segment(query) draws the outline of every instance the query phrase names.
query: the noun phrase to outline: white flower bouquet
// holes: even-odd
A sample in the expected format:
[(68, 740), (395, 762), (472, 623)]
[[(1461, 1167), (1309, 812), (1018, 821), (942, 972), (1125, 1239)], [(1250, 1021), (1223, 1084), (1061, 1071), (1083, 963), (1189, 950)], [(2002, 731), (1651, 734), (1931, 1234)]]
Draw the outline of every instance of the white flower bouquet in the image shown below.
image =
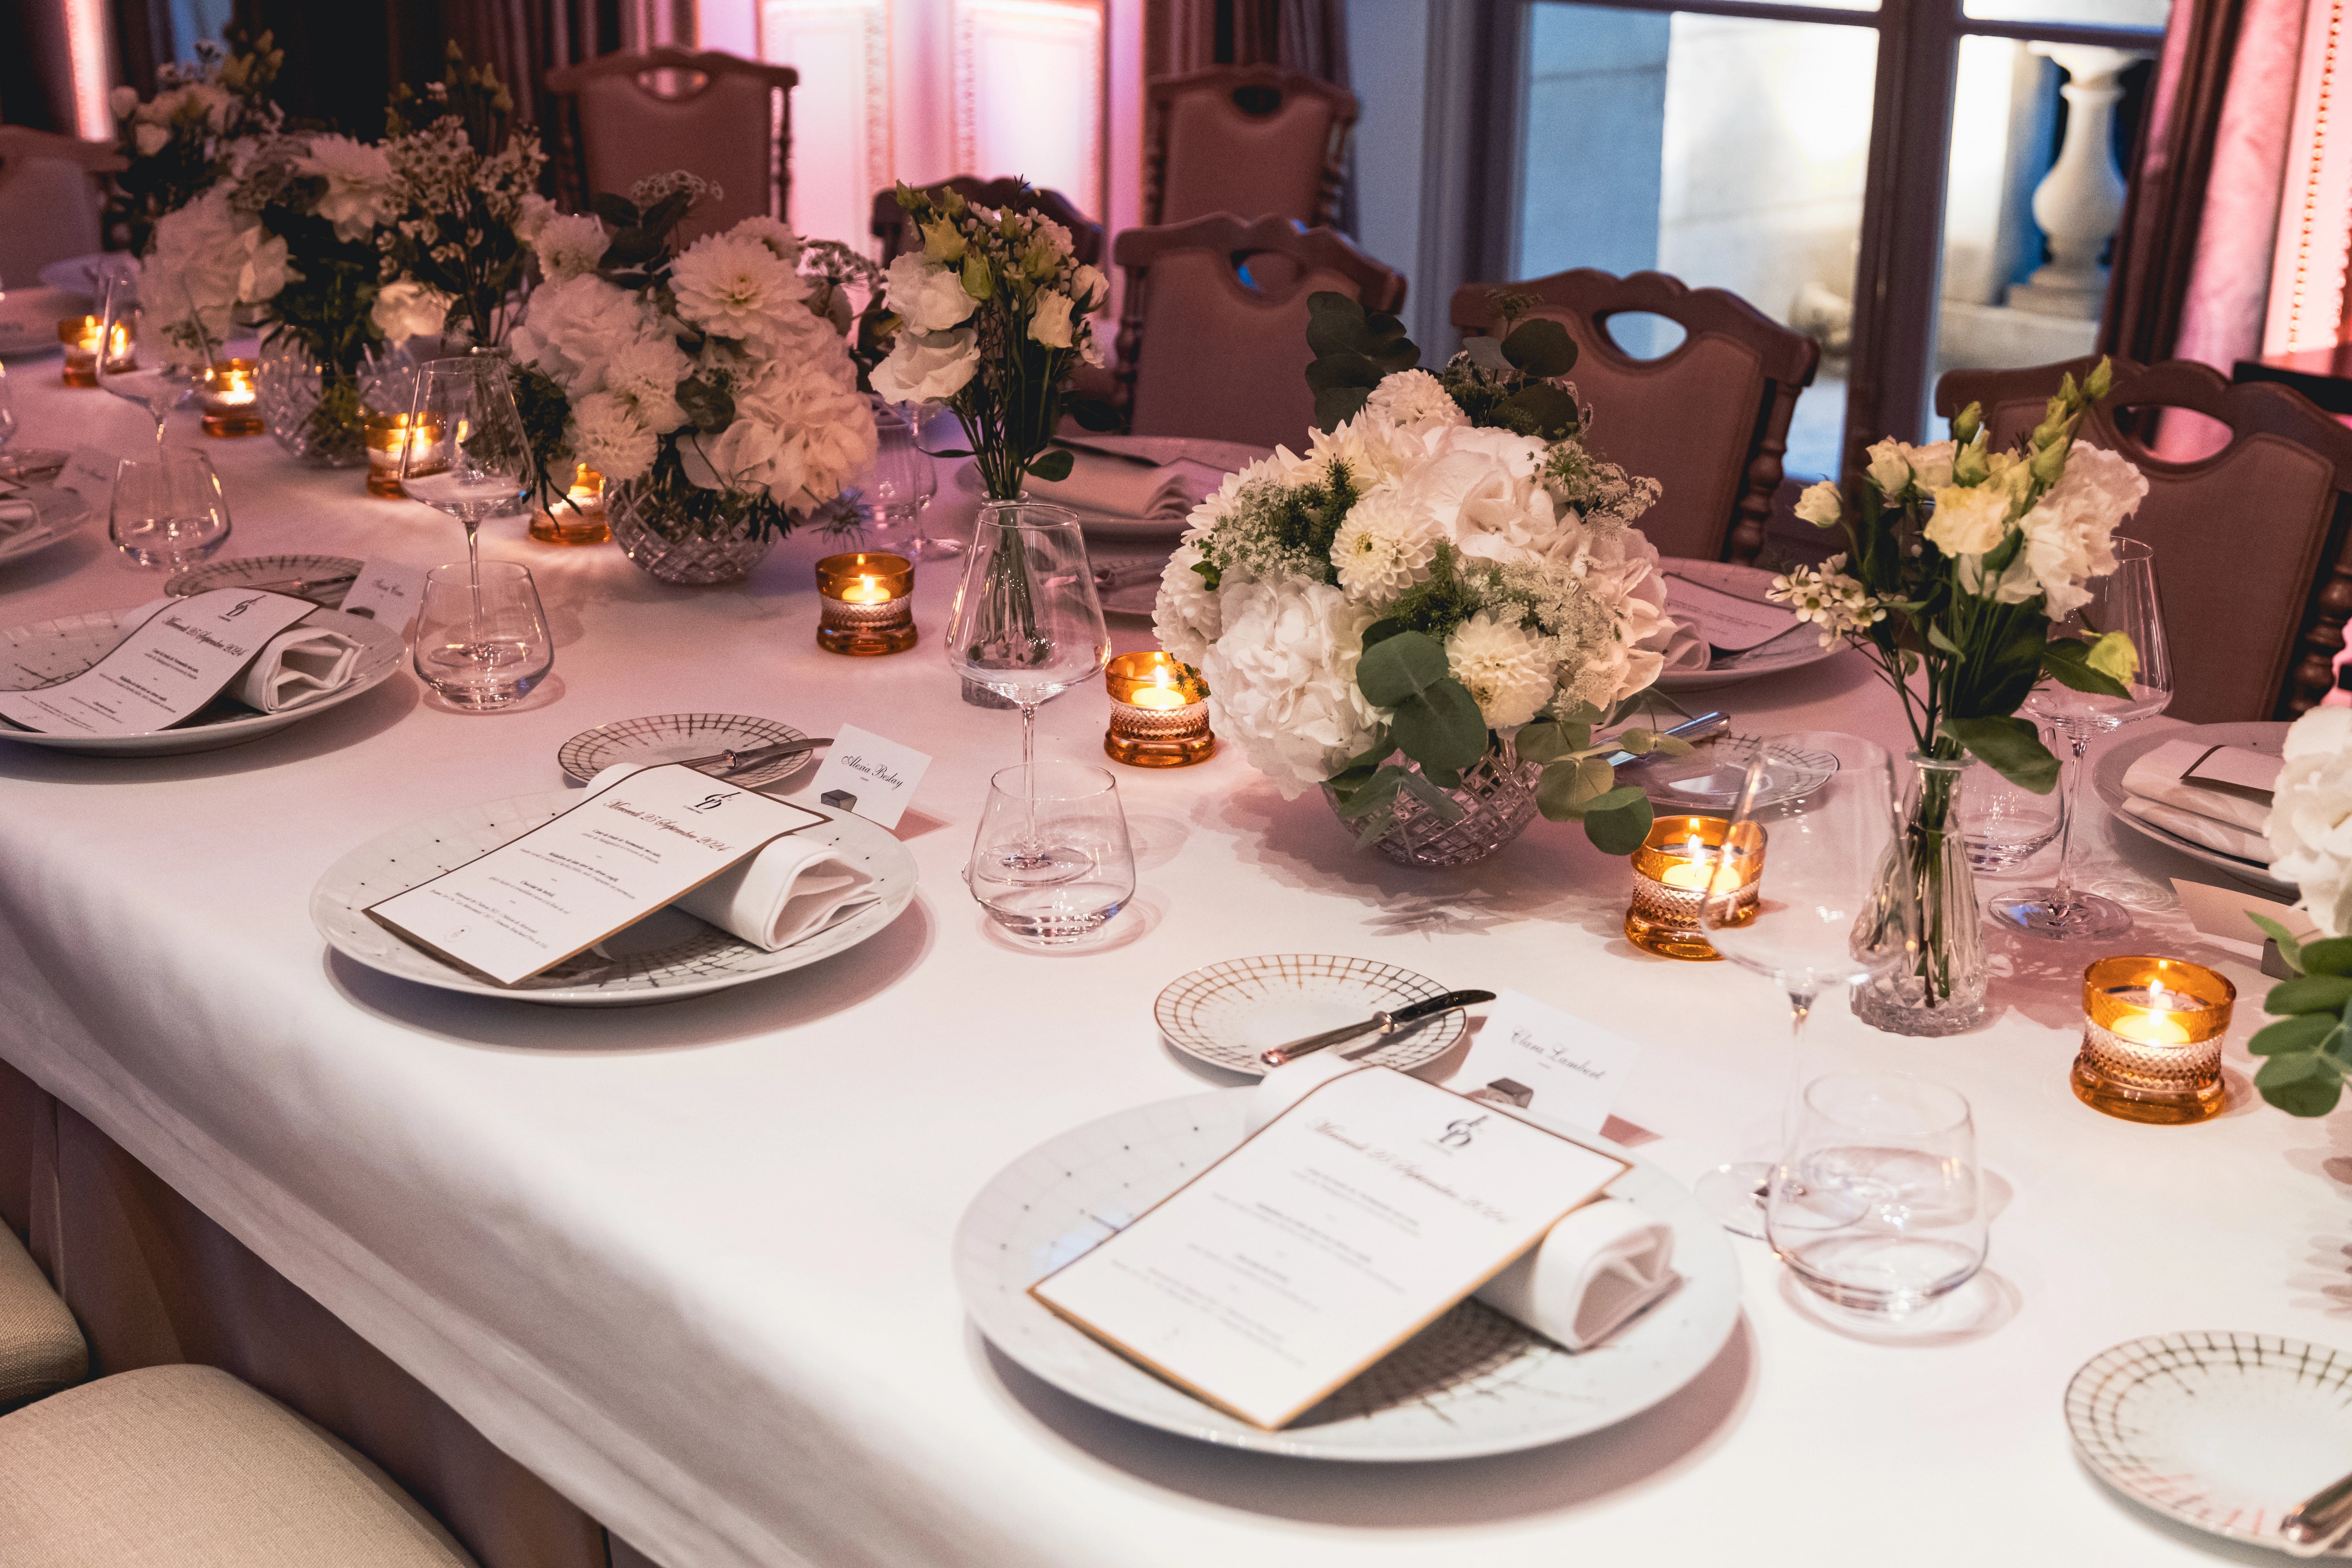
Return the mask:
[(1590, 838), (1611, 853), (1631, 853), (1649, 829), (1652, 810), (1640, 789), (1615, 786), (1605, 752), (1683, 748), (1638, 728), (1601, 747), (1592, 735), (1655, 679), (1669, 633), (1655, 551), (1634, 524), (1659, 488), (1601, 460), (1580, 438), (1585, 422), (1562, 378), (1574, 350), (1558, 323), (1535, 321), (1465, 352), (1436, 375), (1412, 367), (1419, 355), (1398, 324), (1337, 293), (1314, 296), (1318, 409), (1347, 416), (1312, 435), (1304, 456), (1285, 449), (1232, 477), (1194, 512), (1163, 577), (1154, 620), (1163, 647), (1202, 672), (1217, 705), (1217, 728), (1289, 797), (1320, 785), (1368, 844), (1390, 830), (1402, 792), (1449, 821), (1462, 814), (1447, 793), (1482, 758), (1544, 764), (1537, 798), (1548, 817), (1581, 821)]
[(231, 28), (226, 48), (207, 40), (197, 43), (194, 65), (166, 61), (157, 68), (157, 92), (143, 100), (131, 86), (115, 87), (109, 103), (116, 123), (118, 148), (127, 165), (111, 178), (108, 226), (134, 255), (144, 252), (162, 216), (187, 205), (219, 182), (238, 175), (256, 149), (282, 125), (283, 112), (268, 95), (285, 58), (268, 31), (249, 41)]
[(2263, 1006), (2277, 1019), (2252, 1036), (2247, 1049), (2264, 1062), (2252, 1081), (2267, 1103), (2298, 1117), (2323, 1116), (2336, 1108), (2352, 1058), (2352, 941), (2346, 934), (2352, 922), (2352, 707), (2324, 705), (2306, 712), (2289, 728), (2267, 827), (2274, 877), (2297, 884), (2303, 907), (2326, 935), (2300, 943), (2279, 923), (2259, 915), (2249, 916), (2274, 942), (2294, 976), (2271, 989)]
[(612, 485), (637, 485), (654, 504), (642, 509), (649, 522), (706, 537), (740, 527), (763, 539), (790, 531), (797, 517), (834, 499), (876, 452), (875, 423), (839, 331), (823, 310), (827, 300), (798, 269), (803, 243), (773, 218), (751, 217), (673, 254), (671, 232), (709, 185), (682, 172), (641, 182), (628, 198), (597, 196), (597, 214), (555, 216), (541, 228), (535, 247), (544, 278), (507, 343), (520, 368), (517, 399), (540, 464), (542, 499), (560, 505), (574, 463), (594, 468)]

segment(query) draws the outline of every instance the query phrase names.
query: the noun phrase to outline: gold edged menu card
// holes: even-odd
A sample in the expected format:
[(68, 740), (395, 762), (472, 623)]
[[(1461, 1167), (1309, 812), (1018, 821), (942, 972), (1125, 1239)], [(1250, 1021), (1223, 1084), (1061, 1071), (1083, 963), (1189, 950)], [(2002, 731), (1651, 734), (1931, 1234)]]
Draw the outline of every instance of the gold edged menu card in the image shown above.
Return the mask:
[(513, 985), (570, 958), (684, 896), (782, 837), (827, 820), (822, 814), (722, 783), (695, 769), (673, 763), (648, 767), (611, 782), (548, 823), (447, 872), (369, 907), (364, 912), (392, 931), (430, 952), (501, 985)]
[(219, 589), (170, 601), (145, 617), (91, 668), (61, 681), (30, 689), (0, 692), (0, 718), (36, 732), (84, 736), (120, 736), (154, 732), (186, 721), (219, 696), (278, 635), (319, 607), (310, 601), (264, 591)]
[(1119, 1232), (1030, 1288), (1034, 1299), (1084, 1331), (1210, 1404), (1267, 1430), (1287, 1425), (1486, 1281), (1629, 1168), (1622, 1160), (1388, 1068), (1368, 1068), (1327, 1083)]

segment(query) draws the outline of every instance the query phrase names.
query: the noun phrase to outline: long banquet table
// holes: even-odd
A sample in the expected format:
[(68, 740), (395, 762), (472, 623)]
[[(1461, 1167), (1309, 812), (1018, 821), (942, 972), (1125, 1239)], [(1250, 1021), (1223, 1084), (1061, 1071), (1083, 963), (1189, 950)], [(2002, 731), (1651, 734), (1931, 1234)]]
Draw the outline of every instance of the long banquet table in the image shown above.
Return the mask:
[[(2141, 904), (2146, 944), (2222, 964), (2242, 988), (2228, 1115), (2189, 1129), (2133, 1125), (2093, 1114), (2068, 1092), (2083, 952), (1994, 941), (1996, 1023), (1954, 1040), (1895, 1039), (1826, 1005), (1812, 1026), (1825, 1064), (1913, 1068), (1959, 1087), (1974, 1106), (1997, 1211), (1980, 1311), (1924, 1344), (1829, 1326), (1757, 1242), (1738, 1240), (1745, 1321), (1706, 1373), (1650, 1413), (1584, 1439), (1497, 1459), (1358, 1468), (1223, 1451), (1097, 1414), (995, 1355), (967, 1321), (950, 1273), (950, 1239), (964, 1206), (995, 1171), (1039, 1142), (1113, 1110), (1221, 1086), (1159, 1041), (1150, 1005), (1166, 982), (1206, 961), (1280, 951), (1360, 953), (1465, 985), (1517, 988), (1646, 1044), (1616, 1111), (1642, 1155), (1687, 1181), (1769, 1124), (1781, 1091), (1785, 1010), (1768, 984), (1729, 965), (1672, 964), (1634, 952), (1619, 931), (1629, 868), (1541, 821), (1505, 858), (1456, 873), (1415, 872), (1351, 849), (1319, 799), (1286, 801), (1232, 750), (1188, 771), (1118, 770), (1140, 869), (1137, 901), (1097, 948), (1045, 955), (995, 937), (958, 879), (989, 771), (1018, 756), (1015, 716), (962, 705), (939, 650), (954, 569), (919, 572), (919, 647), (895, 658), (844, 660), (813, 646), (814, 540), (788, 541), (740, 587), (684, 592), (651, 583), (613, 550), (535, 546), (516, 520), (488, 525), (485, 551), (536, 573), (558, 642), (554, 678), (517, 711), (486, 718), (441, 710), (407, 677), (262, 742), (181, 759), (101, 760), (0, 747), (0, 1055), (70, 1104), (540, 1476), (669, 1568), (725, 1564), (1348, 1564), (2180, 1563), (2228, 1552), (2110, 1494), (2072, 1458), (2060, 1402), (2078, 1364), (2132, 1335), (2216, 1327), (2352, 1342), (2345, 1121), (2294, 1121), (2253, 1100), (2243, 1048), (2263, 985), (2248, 965), (2200, 946), (2162, 882), (2195, 867), (2114, 832), (2095, 805), (2083, 826), (2092, 881)], [(867, 944), (782, 978), (666, 1005), (592, 1013), (456, 996), (383, 978), (330, 954), (306, 914), (312, 883), (347, 848), (419, 816), (561, 785), (556, 746), (589, 725), (679, 710), (767, 714), (821, 734), (855, 721), (936, 758), (899, 832), (922, 876), (915, 905)], [(364, 498), (358, 473), (301, 470), (265, 439), (201, 442), (226, 477), (238, 553), (315, 549), (430, 564), (461, 553), (456, 524), (417, 504)], [(1712, 696), (1748, 731), (1844, 728), (1899, 744), (1899, 718), (1858, 659), (1848, 656)], [(110, 553), (100, 518), (73, 542), (0, 570), (0, 625), (145, 602), (159, 583)], [(35, 362), (12, 367), (24, 444), (139, 449), (143, 416)], [(1040, 754), (1097, 760), (1108, 704), (1097, 683), (1042, 710)]]

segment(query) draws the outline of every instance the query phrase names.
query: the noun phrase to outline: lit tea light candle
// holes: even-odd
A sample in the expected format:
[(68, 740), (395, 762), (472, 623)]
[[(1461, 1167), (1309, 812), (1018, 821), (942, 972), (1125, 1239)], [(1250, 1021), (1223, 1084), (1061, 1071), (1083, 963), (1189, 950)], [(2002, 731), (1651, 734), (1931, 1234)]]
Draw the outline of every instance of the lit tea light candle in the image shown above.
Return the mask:
[(1751, 824), (1746, 831), (1755, 834), (1754, 845), (1726, 843), (1731, 824), (1725, 818), (1701, 816), (1656, 817), (1641, 848), (1631, 858), (1636, 879), (1622, 928), (1629, 941), (1642, 950), (1662, 957), (1702, 962), (1718, 959), (1700, 924), (1701, 910), (1710, 899), (1728, 905), (1728, 917), (1717, 924), (1745, 924), (1759, 908), (1764, 852), (1762, 829)]
[(815, 565), (821, 601), (820, 623), (815, 637), (820, 648), (853, 657), (871, 657), (896, 653), (914, 647), (919, 637), (911, 609), (913, 564), (903, 556), (880, 552), (854, 552), (824, 557)]
[(403, 496), (400, 482), (404, 458), (411, 461), (413, 472), (436, 471), (443, 464), (429, 459), (442, 435), (441, 422), (428, 416), (369, 411), (364, 421), (369, 464), (365, 488), (369, 495), (395, 500)]
[[(97, 357), (103, 326), (100, 317), (85, 315), (66, 318), (58, 321), (58, 335), (63, 348), (62, 384), (74, 387), (97, 387)], [(107, 367), (110, 372), (126, 371), (137, 368), (127, 325), (116, 324)]]
[(1124, 764), (1145, 767), (1173, 767), (1195, 764), (1214, 754), (1216, 741), (1210, 728), (1206, 687), (1196, 672), (1168, 653), (1155, 651), (1124, 654), (1112, 658), (1106, 667), (1106, 685), (1111, 700), (1111, 718), (1105, 740), (1105, 753)]
[(2221, 1065), (2221, 1043), (2231, 1020), (2236, 991), (2229, 979), (2204, 966), (2173, 959), (2130, 955), (2102, 959), (2085, 968), (2084, 981), (2084, 1035), (2070, 1077), (2076, 1097), (2106, 1114), (2139, 1121), (2167, 1123), (2199, 1121), (2220, 1113), (2227, 1101)]
[(566, 489), (564, 502), (545, 510), (535, 510), (529, 530), (530, 536), (541, 542), (564, 546), (598, 544), (610, 539), (603, 474), (583, 463), (576, 466), (572, 480)]
[(220, 438), (262, 434), (266, 426), (258, 410), (257, 364), (251, 359), (231, 359), (216, 362), (207, 372), (201, 395), (202, 427), (206, 435)]

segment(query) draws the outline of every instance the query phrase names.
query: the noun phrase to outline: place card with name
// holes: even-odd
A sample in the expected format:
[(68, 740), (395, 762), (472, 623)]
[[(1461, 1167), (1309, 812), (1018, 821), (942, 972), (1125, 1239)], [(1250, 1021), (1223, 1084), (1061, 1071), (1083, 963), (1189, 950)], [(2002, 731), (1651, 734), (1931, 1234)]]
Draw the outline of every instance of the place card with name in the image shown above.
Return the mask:
[(1517, 992), (1499, 992), (1462, 1064), (1448, 1081), (1456, 1089), (1468, 1093), (1503, 1079), (1532, 1092), (1525, 1107), (1549, 1119), (1598, 1131), (1608, 1118), (1643, 1047), (1640, 1043)]
[(338, 608), (343, 613), (373, 618), (396, 629), (404, 627), (418, 614), (426, 580), (426, 569), (380, 560), (365, 561)]
[[(896, 828), (931, 760), (929, 756), (849, 724), (839, 725), (836, 736), (813, 783), (818, 797), (887, 828)], [(836, 794), (850, 797), (846, 802), (831, 799)]]
[(0, 694), (0, 716), (23, 728), (45, 733), (116, 737), (157, 731), (184, 721), (216, 698), (275, 637), (318, 607), (306, 600), (256, 590), (219, 589), (170, 602), (141, 621), (105, 656), (82, 673), (45, 687)]
[(114, 455), (92, 447), (81, 447), (72, 451), (63, 470), (53, 482), (56, 488), (73, 491), (80, 496), (95, 510), (102, 510), (109, 507), (120, 461)]
[(1625, 1163), (1550, 1131), (1385, 1068), (1366, 1068), (1327, 1083), (1118, 1233), (1032, 1287), (1033, 1297), (1083, 1331), (1213, 1405), (1269, 1430), (1289, 1423), (1487, 1280), (1627, 1169)]
[(611, 782), (548, 823), (488, 853), (365, 910), (375, 921), (428, 952), (502, 985), (513, 985), (583, 951), (680, 898), (785, 836), (827, 820), (819, 813), (721, 783), (697, 770), (673, 763), (647, 767)]

